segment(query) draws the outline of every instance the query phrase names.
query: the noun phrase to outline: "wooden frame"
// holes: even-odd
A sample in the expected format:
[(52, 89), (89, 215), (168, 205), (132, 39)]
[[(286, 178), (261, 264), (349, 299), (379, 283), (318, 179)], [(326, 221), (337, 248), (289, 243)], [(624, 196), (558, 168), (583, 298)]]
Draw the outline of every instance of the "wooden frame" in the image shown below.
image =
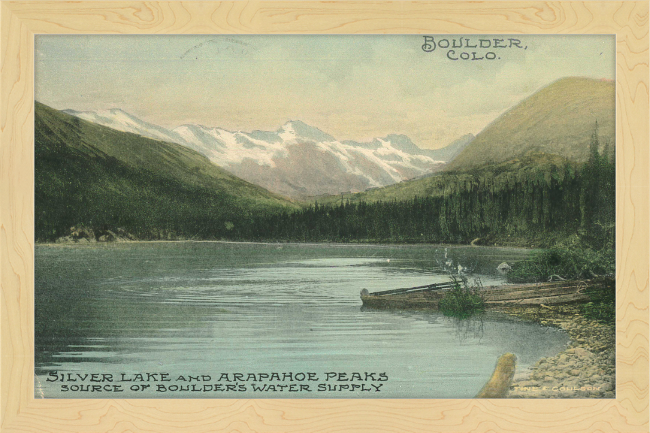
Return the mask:
[[(125, 431), (206, 432), (210, 431), (299, 432), (362, 431), (405, 432), (529, 431), (548, 432), (648, 432), (648, 242), (649, 216), (648, 103), (648, 2), (626, 2), (361, 2), (24, 2), (1, 2), (2, 62), (0, 191), (1, 321), (1, 432), (120, 432)], [(171, 34), (242, 33), (344, 33), (579, 34), (616, 34), (617, 40), (617, 356), (617, 398), (613, 400), (185, 400), (36, 400), (33, 396), (34, 269), (33, 202), (33, 36), (44, 33), (167, 33)]]

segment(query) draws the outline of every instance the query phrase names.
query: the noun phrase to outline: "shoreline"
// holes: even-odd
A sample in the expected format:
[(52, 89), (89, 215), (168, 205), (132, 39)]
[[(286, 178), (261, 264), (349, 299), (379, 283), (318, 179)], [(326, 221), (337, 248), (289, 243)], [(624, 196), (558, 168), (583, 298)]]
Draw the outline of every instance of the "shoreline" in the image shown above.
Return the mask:
[[(594, 287), (599, 284), (607, 284), (605, 280), (588, 280), (578, 283), (576, 294), (572, 295), (557, 293), (553, 296), (544, 296), (544, 289), (534, 284), (527, 285), (527, 291), (533, 294), (516, 297), (494, 295), (498, 292), (507, 293), (508, 289), (485, 288), (484, 297), (488, 311), (499, 313), (524, 321), (538, 324), (544, 327), (554, 327), (564, 330), (569, 336), (567, 347), (555, 355), (540, 359), (527, 369), (516, 369), (511, 382), (497, 398), (615, 398), (616, 386), (616, 329), (614, 324), (607, 324), (585, 317), (581, 307), (591, 300), (582, 293), (588, 284)], [(369, 307), (387, 310), (407, 310), (436, 311), (439, 302), (443, 295), (442, 291), (421, 291), (380, 296), (362, 293), (362, 302)], [(522, 287), (513, 286), (514, 293), (523, 294)], [(509, 298), (499, 302), (498, 298)]]
[(546, 326), (552, 326), (565, 330), (570, 338), (567, 349), (553, 356), (540, 359), (528, 369), (516, 372), (506, 398), (615, 398), (616, 388), (615, 324), (609, 325), (584, 317), (578, 304), (549, 306), (507, 306), (490, 309), (524, 320)]
[(158, 240), (121, 240), (115, 241), (90, 241), (86, 240), (80, 241), (48, 242), (34, 242), (34, 246), (100, 246), (131, 244), (174, 243), (206, 243), (239, 244), (274, 245), (275, 246), (281, 245), (330, 246), (352, 247), (357, 246), (361, 247), (365, 246), (388, 247), (408, 247), (423, 246), (457, 248), (490, 249), (497, 249), (520, 250), (533, 251), (541, 249), (534, 247), (511, 245), (499, 245), (495, 246), (485, 245), (458, 244), (436, 243), (389, 243), (357, 242), (307, 242), (285, 241), (240, 241), (218, 240), (194, 240), (188, 239), (166, 240), (162, 239)]

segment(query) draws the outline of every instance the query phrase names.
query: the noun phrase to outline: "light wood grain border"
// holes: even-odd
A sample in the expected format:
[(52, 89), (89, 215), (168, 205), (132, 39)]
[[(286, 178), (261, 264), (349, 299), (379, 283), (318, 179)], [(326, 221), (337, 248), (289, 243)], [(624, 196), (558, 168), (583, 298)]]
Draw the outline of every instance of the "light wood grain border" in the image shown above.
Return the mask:
[[(527, 432), (648, 432), (648, 184), (648, 2), (640, 2), (294, 2), (2, 2), (1, 7), (1, 158), (0, 162), (1, 358), (1, 432), (235, 432)], [(41, 33), (135, 33), (139, 34), (278, 33), (454, 33), (617, 34), (617, 215), (618, 219), (617, 386), (617, 400), (131, 400), (34, 400), (33, 395), (33, 246), (33, 35)]]

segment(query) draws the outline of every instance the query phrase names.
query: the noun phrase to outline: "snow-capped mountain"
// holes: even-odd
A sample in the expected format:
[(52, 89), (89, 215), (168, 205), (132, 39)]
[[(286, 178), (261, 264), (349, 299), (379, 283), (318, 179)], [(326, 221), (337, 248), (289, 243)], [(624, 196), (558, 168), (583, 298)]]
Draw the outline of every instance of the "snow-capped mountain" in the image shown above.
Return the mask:
[[(229, 131), (221, 128), (190, 124), (177, 127), (171, 130), (143, 121), (119, 109), (90, 112), (65, 111), (83, 119), (119, 130), (187, 146), (205, 155), (214, 163), (241, 178), (277, 193), (296, 198), (346, 192), (357, 192), (376, 187), (382, 187), (427, 174), (441, 169), (449, 159), (445, 158), (445, 148), (437, 150), (420, 149), (406, 135), (390, 135), (367, 142), (341, 141), (315, 127), (306, 124), (300, 121), (289, 121), (275, 131)], [(456, 148), (466, 146), (474, 136), (466, 136), (449, 146)]]
[(63, 112), (78, 117), (82, 119), (118, 130), (124, 132), (131, 132), (143, 136), (169, 142), (177, 142), (181, 140), (178, 135), (167, 129), (144, 121), (120, 109), (115, 108), (110, 110), (88, 111), (62, 110)]

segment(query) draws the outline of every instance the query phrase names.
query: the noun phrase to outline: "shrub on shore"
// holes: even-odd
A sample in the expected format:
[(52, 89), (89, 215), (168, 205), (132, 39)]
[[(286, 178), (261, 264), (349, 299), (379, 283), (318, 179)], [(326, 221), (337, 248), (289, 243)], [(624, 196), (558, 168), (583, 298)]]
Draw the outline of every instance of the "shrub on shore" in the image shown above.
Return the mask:
[[(519, 283), (527, 283), (551, 281), (557, 279), (573, 280), (578, 279), (590, 279), (602, 276), (613, 276), (615, 272), (615, 252), (612, 248), (596, 251), (589, 249), (561, 249), (557, 248), (536, 252), (526, 261), (514, 263), (507, 275), (508, 282)], [(585, 293), (590, 297), (589, 301), (580, 306), (580, 310), (584, 317), (612, 325), (615, 321), (615, 281), (613, 277), (605, 279), (606, 284), (594, 284), (587, 288)]]
[(485, 311), (485, 304), (483, 299), (479, 292), (480, 288), (480, 281), (477, 281), (474, 287), (470, 287), (466, 279), (459, 281), (454, 278), (454, 287), (448, 291), (439, 303), (439, 310), (446, 316), (455, 317), (459, 319), (466, 319), (477, 313)]
[(595, 286), (587, 288), (586, 293), (591, 301), (581, 306), (581, 311), (585, 317), (607, 324), (613, 325), (615, 322), (615, 298), (616, 294), (615, 281), (613, 278), (606, 280), (606, 283), (600, 286)]
[(519, 283), (545, 282), (554, 279), (588, 279), (603, 275), (613, 274), (615, 270), (614, 250), (595, 251), (590, 249), (560, 249), (556, 248), (536, 252), (527, 260), (514, 263), (507, 275), (508, 282)]
[(608, 302), (603, 301), (599, 302), (589, 302), (581, 306), (581, 311), (585, 317), (604, 323), (609, 324), (614, 324), (615, 320), (615, 306), (614, 302)]

